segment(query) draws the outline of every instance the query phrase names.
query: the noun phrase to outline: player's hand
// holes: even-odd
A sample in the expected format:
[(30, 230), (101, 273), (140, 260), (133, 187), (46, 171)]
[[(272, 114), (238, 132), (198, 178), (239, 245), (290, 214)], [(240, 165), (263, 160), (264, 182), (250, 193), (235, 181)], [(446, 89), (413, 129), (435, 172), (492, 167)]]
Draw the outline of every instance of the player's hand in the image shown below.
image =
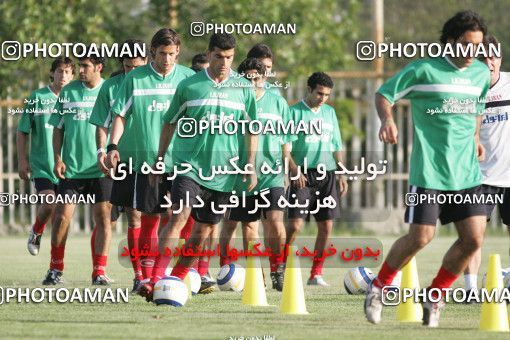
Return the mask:
[(304, 188), (306, 185), (307, 180), (305, 176), (302, 174), (300, 174), (300, 177), (296, 180), (292, 180), (291, 182), (293, 186), (299, 189)]
[(109, 169), (106, 165), (106, 155), (104, 152), (100, 152), (97, 156), (97, 158), (98, 166), (102, 173), (106, 175), (107, 177), (111, 176), (109, 174)]
[(340, 197), (342, 197), (346, 195), (348, 191), (348, 187), (349, 187), (347, 180), (343, 176), (339, 176), (337, 179), (338, 181), (340, 192), (339, 190)]
[(385, 142), (383, 143), (396, 144), (397, 143), (398, 135), (398, 130), (396, 125), (393, 119), (386, 119), (382, 124), (379, 131), (379, 137), (380, 141)]
[(477, 157), (480, 162), (485, 160), (485, 149), (483, 145), (477, 141), (476, 146)]
[(66, 166), (63, 161), (59, 160), (55, 165), (54, 170), (54, 174), (60, 179), (65, 179), (65, 176)]
[(116, 169), (117, 167), (117, 165), (120, 161), (120, 155), (118, 151), (116, 150), (111, 150), (106, 156), (106, 160), (105, 164), (108, 169)]
[(29, 176), (31, 172), (31, 169), (27, 160), (20, 160), (18, 167), (19, 177), (23, 180), (29, 180)]
[(257, 176), (255, 172), (251, 173), (253, 174), (245, 175), (243, 175), (243, 182), (245, 182), (248, 180), (249, 182), (247, 190), (250, 192), (257, 186), (258, 180)]

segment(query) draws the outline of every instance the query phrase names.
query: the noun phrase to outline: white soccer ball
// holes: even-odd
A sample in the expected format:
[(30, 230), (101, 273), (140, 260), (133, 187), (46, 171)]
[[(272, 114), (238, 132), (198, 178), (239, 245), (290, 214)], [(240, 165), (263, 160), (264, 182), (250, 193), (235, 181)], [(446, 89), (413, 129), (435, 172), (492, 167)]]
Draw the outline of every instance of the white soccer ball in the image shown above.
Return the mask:
[(245, 269), (237, 263), (231, 263), (221, 267), (219, 273), (217, 277), (217, 283), (220, 290), (225, 291), (231, 291), (240, 292), (244, 289), (245, 275)]
[(344, 286), (347, 293), (353, 295), (362, 294), (366, 294), (369, 286), (373, 279), (376, 277), (370, 269), (365, 267), (357, 267), (351, 269), (345, 274), (344, 279)]
[(188, 278), (190, 280), (190, 284), (192, 295), (194, 295), (198, 294), (199, 291), (201, 286), (201, 278), (199, 273), (193, 268), (189, 269)]
[[(510, 267), (506, 268), (504, 268), (501, 273), (503, 280), (503, 288), (510, 288)], [(487, 273), (485, 273), (482, 279), (482, 287), (484, 288), (486, 287)]]
[(182, 307), (187, 301), (189, 293), (185, 283), (177, 277), (171, 276), (160, 279), (155, 285), (153, 292), (153, 300), (156, 305), (169, 305), (177, 307)]

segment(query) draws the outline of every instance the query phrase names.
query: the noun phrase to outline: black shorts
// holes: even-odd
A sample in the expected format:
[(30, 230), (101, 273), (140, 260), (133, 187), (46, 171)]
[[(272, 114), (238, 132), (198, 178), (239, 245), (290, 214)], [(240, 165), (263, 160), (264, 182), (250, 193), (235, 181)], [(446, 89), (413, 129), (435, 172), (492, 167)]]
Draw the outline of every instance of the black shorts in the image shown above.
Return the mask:
[(53, 182), (46, 178), (33, 178), (34, 185), (37, 192), (38, 193), (42, 192), (40, 191), (51, 190), (57, 193), (57, 184), (54, 184)]
[(172, 182), (165, 179), (169, 176), (168, 172), (160, 176), (161, 181), (153, 184), (149, 181), (149, 175), (139, 173), (135, 173), (135, 185), (133, 189), (133, 197), (134, 195), (133, 207), (143, 213), (152, 214), (164, 213), (168, 210), (160, 205), (167, 203), (164, 197), (169, 193), (172, 185)]
[(489, 221), (493, 211), (496, 205), (498, 205), (502, 221), (505, 225), (510, 226), (510, 188), (506, 188), (498, 187), (487, 185), (483, 185), (484, 193), (491, 195), (503, 195), (503, 200), (502, 202), (494, 200), (494, 204), (486, 204), (487, 218)]
[(204, 203), (204, 206), (200, 208), (192, 208), (191, 214), (195, 221), (206, 224), (218, 224), (224, 216), (224, 214), (213, 212), (211, 206), (214, 203), (215, 208), (219, 208), (219, 205), (226, 204), (229, 200), (231, 193), (212, 190), (200, 185), (192, 179), (186, 176), (178, 175), (173, 181), (171, 188), (171, 199), (173, 204), (179, 204), (180, 199), (185, 203), (188, 195), (190, 205), (198, 204), (197, 196), (199, 196)]
[(67, 195), (73, 197), (77, 195), (93, 195), (96, 203), (104, 202), (110, 200), (110, 198), (113, 181), (112, 179), (105, 177), (100, 178), (80, 179), (61, 179), (58, 186), (58, 195)]
[[(454, 191), (447, 191), (421, 188), (416, 186), (410, 186), (409, 193), (407, 193), (405, 199), (407, 207), (405, 214), (405, 222), (411, 224), (419, 224), (436, 225), (438, 217), (442, 225), (450, 223), (460, 221), (472, 216), (487, 216), (487, 209), (486, 204), (476, 203), (476, 199), (484, 195), (482, 185), (470, 188)], [(466, 203), (466, 197), (470, 198)]]
[(124, 210), (124, 208), (116, 205), (112, 205), (111, 210), (111, 220), (112, 222), (117, 221), (120, 216), (121, 212), (125, 211)]
[[(267, 192), (264, 196), (269, 203), (269, 207), (256, 210), (256, 202), (258, 199), (259, 205), (266, 203), (263, 198), (260, 197), (260, 193), (256, 195), (246, 196), (246, 201), (243, 207), (241, 206), (227, 210), (226, 217), (228, 220), (245, 222), (253, 222), (259, 220), (262, 214), (265, 219), (267, 211), (276, 210), (282, 211), (285, 210), (278, 205), (278, 200), (285, 195), (285, 191), (283, 187), (273, 187), (275, 188), (265, 189), (260, 192)], [(241, 203), (241, 196), (240, 201)]]
[(121, 180), (113, 180), (111, 196), (110, 202), (114, 205), (122, 207), (128, 207), (133, 208), (134, 200), (134, 190), (136, 173), (131, 174), (127, 174), (125, 178)]
[[(292, 219), (297, 218), (305, 218), (309, 215), (313, 215), (316, 221), (320, 222), (328, 220), (332, 220), (340, 217), (340, 205), (338, 192), (336, 184), (336, 176), (334, 171), (328, 171), (325, 178), (319, 180), (316, 178), (320, 175), (316, 169), (309, 169), (307, 174), (305, 176), (307, 180), (305, 188), (298, 189), (292, 185), (289, 187), (287, 199), (290, 203), (294, 203), (297, 200), (299, 204), (305, 204), (307, 199), (309, 200), (309, 204), (307, 208), (288, 208), (288, 218)], [(328, 208), (322, 207), (316, 212), (318, 200), (323, 201), (328, 196), (332, 197), (335, 203), (335, 208)]]

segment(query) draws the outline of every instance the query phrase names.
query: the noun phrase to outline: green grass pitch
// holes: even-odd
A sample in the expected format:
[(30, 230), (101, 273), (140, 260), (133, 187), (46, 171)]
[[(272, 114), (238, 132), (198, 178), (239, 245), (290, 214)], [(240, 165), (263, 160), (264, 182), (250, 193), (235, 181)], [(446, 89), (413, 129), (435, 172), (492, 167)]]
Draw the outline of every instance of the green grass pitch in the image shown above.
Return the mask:
[[(328, 288), (305, 287), (306, 302), (309, 315), (284, 315), (279, 313), (280, 293), (267, 288), (267, 296), (270, 307), (247, 307), (242, 305), (240, 293), (217, 291), (211, 294), (193, 297), (184, 308), (159, 307), (148, 303), (138, 296), (130, 295), (128, 304), (59, 304), (55, 303), (27, 304), (9, 303), (0, 306), (0, 338), (113, 338), (218, 339), (243, 338), (264, 339), (264, 335), (279, 339), (411, 339), (483, 339), (508, 338), (509, 334), (495, 334), (478, 331), (480, 305), (461, 305), (449, 304), (442, 315), (439, 329), (428, 329), (418, 324), (408, 324), (396, 322), (396, 309), (387, 307), (383, 313), (383, 322), (379, 325), (371, 325), (365, 319), (363, 313), (363, 296), (350, 296), (344, 291), (342, 280), (346, 269), (325, 268), (325, 279), (332, 285)], [(41, 252), (37, 257), (30, 256), (26, 250), (24, 237), (5, 237), (0, 240), (1, 257), (0, 264), (0, 287), (38, 287), (47, 269), (49, 258), (49, 233), (43, 237)], [(67, 244), (65, 278), (67, 287), (88, 287), (91, 268), (89, 239), (84, 236), (71, 236)], [(438, 237), (418, 255), (417, 261), (421, 286), (428, 285), (438, 269), (442, 256), (453, 241), (453, 237)], [(108, 273), (116, 282), (113, 287), (131, 287), (132, 271), (120, 265), (116, 253), (120, 238), (116, 237), (112, 242)], [(508, 267), (508, 238), (491, 236), (485, 240), (482, 267), (479, 282), (486, 269), (489, 253), (500, 253), (503, 267)], [(386, 237), (382, 239), (386, 252), (393, 239)], [(463, 278), (456, 282), (455, 286), (463, 285)], [(303, 281), (307, 278), (308, 272), (303, 270)], [(266, 268), (266, 279), (269, 287), (269, 276)]]

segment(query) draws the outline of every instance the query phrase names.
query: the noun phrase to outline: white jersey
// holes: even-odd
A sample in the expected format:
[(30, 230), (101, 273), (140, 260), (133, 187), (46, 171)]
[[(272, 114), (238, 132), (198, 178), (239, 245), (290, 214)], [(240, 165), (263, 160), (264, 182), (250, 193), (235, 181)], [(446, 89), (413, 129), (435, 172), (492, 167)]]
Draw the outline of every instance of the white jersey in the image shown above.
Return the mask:
[(485, 160), (480, 163), (482, 173), (484, 178), (482, 183), (489, 185), (500, 187), (510, 187), (510, 150), (508, 149), (508, 142), (510, 139), (510, 72), (500, 72), (499, 80), (489, 90), (487, 94), (487, 100), (485, 113), (482, 121), (480, 135), (480, 140), (485, 149)]

